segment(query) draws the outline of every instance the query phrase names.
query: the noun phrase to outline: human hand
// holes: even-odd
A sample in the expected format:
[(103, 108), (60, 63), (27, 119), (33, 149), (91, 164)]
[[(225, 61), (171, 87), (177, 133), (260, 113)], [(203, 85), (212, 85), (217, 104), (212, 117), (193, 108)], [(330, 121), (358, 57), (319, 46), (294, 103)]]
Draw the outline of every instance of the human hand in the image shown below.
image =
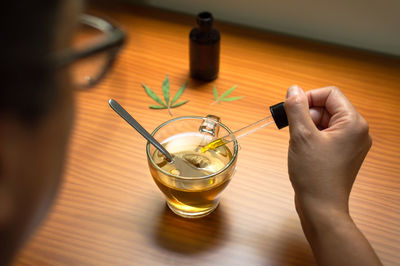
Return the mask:
[(295, 191), (295, 198), (296, 208), (300, 216), (323, 211), (348, 214), (348, 200), (352, 186), (363, 161), (371, 146), (372, 141), (368, 131), (368, 125), (365, 119), (361, 116), (350, 102), (338, 88), (332, 86), (305, 92), (295, 84), (288, 89), (285, 107), (289, 123), (290, 137), (290, 142), (288, 154), (288, 164), (289, 176)]

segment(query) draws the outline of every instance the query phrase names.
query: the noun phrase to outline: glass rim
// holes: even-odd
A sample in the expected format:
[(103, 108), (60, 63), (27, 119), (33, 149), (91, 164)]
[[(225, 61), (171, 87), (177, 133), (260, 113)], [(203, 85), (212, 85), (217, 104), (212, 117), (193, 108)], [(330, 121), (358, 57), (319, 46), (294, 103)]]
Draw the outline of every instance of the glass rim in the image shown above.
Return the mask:
[[(170, 177), (177, 178), (177, 179), (194, 180), (201, 180), (210, 178), (215, 176), (223, 172), (231, 166), (236, 159), (238, 152), (239, 149), (237, 140), (235, 138), (234, 143), (234, 151), (231, 159), (228, 164), (226, 164), (223, 168), (216, 172), (206, 176), (197, 177), (193, 177), (177, 176), (167, 172), (161, 168), (154, 162), (152, 157), (150, 153), (150, 142), (147, 142), (146, 147), (146, 153), (147, 157), (150, 162), (157, 170)], [(206, 119), (206, 117), (200, 116), (180, 116), (182, 117), (177, 117), (173, 119), (171, 119), (161, 124), (155, 129), (153, 131), (151, 134), (153, 136), (163, 127), (168, 124), (175, 121), (187, 119)], [(231, 131), (227, 126), (222, 123), (218, 121), (217, 123), (230, 133), (232, 133), (232, 129)]]

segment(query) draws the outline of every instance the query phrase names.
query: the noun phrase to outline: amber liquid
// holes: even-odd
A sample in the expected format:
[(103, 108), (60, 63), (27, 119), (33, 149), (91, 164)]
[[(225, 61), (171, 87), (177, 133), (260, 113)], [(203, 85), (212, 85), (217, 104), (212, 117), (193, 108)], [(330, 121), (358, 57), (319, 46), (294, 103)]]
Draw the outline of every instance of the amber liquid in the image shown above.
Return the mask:
[[(234, 167), (233, 165), (225, 169), (226, 165), (232, 160), (232, 154), (229, 148), (225, 145), (212, 150), (208, 150), (203, 153), (201, 149), (204, 145), (210, 142), (210, 138), (199, 133), (193, 132), (187, 133), (179, 134), (169, 138), (162, 143), (167, 150), (175, 156), (186, 159), (194, 165), (193, 169), (202, 173), (200, 178), (199, 175), (191, 176), (191, 172), (183, 172), (175, 169), (174, 165), (167, 162), (162, 154), (157, 151), (154, 152), (153, 159), (156, 164), (165, 171), (173, 175), (168, 175), (152, 167), (152, 175), (157, 185), (166, 196), (168, 204), (172, 210), (180, 215), (188, 217), (196, 217), (203, 216), (207, 214), (217, 207), (220, 194), (228, 184), (233, 173)], [(211, 174), (218, 173), (215, 175)]]

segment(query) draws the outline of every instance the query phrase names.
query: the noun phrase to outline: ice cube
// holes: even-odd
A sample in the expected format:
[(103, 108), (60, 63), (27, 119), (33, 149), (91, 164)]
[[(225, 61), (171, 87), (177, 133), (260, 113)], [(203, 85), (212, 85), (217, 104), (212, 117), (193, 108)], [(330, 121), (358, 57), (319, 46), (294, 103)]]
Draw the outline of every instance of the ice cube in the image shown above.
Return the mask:
[(226, 157), (228, 156), (227, 147), (225, 146), (221, 146), (219, 147), (215, 150), (219, 153), (218, 154), (223, 156)]
[(197, 168), (206, 168), (211, 162), (208, 158), (199, 154), (185, 154), (183, 157), (183, 158)]
[(168, 163), (165, 156), (160, 153), (158, 153), (157, 156), (153, 157), (153, 159), (155, 163), (156, 164), (161, 168), (165, 166)]
[(179, 170), (174, 168), (175, 169), (171, 169), (169, 172), (170, 174), (178, 176), (180, 175), (180, 171)]

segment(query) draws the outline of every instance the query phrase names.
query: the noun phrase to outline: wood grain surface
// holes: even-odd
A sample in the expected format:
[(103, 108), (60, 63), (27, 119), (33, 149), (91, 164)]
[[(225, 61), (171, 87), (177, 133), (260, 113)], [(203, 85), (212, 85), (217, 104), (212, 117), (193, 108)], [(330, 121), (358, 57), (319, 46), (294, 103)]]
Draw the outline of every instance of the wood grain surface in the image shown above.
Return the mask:
[[(151, 178), (146, 161), (145, 140), (108, 107), (108, 98), (115, 98), (149, 131), (171, 118), (166, 110), (152, 110), (147, 107), (153, 103), (141, 86), (142, 81), (160, 94), (164, 77), (169, 74), (173, 94), (187, 80), (189, 85), (181, 98), (191, 102), (173, 110), (173, 116), (215, 114), (232, 129), (238, 129), (249, 123), (265, 117), (269, 106), (284, 100), (287, 87), (295, 83), (307, 90), (328, 85), (338, 86), (370, 124), (373, 146), (360, 171), (352, 192), (350, 203), (352, 217), (368, 239), (385, 265), (398, 265), (400, 258), (400, 59), (384, 56), (221, 23), (216, 24), (222, 35), (220, 75), (216, 81), (205, 83), (191, 80), (188, 75), (188, 33), (195, 23), (194, 17), (163, 11), (125, 5), (95, 9), (94, 13), (113, 20), (125, 29), (129, 38), (113, 70), (102, 83), (92, 90), (76, 93), (76, 117), (66, 164), (64, 181), (57, 200), (48, 217), (17, 257), (15, 265), (312, 265), (315, 261), (301, 229), (293, 201), (293, 193), (287, 172), (288, 129), (279, 130), (272, 126), (241, 139), (237, 171), (231, 183), (222, 195), (221, 204), (214, 213), (204, 219), (190, 220), (181, 218), (169, 212), (162, 195)], [(212, 86), (216, 86), (221, 93), (236, 84), (239, 86), (231, 96), (245, 96), (241, 100), (213, 105)]]

